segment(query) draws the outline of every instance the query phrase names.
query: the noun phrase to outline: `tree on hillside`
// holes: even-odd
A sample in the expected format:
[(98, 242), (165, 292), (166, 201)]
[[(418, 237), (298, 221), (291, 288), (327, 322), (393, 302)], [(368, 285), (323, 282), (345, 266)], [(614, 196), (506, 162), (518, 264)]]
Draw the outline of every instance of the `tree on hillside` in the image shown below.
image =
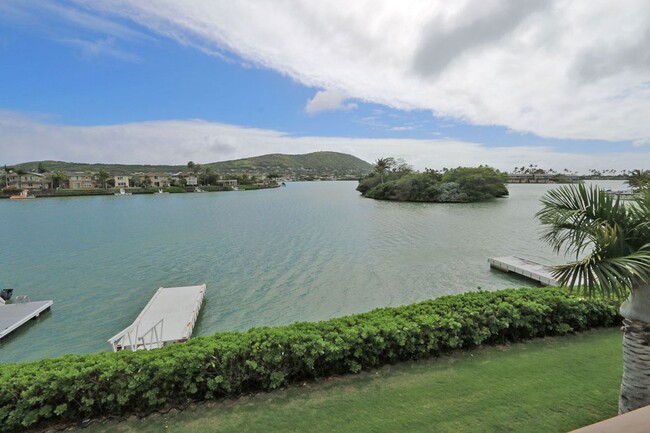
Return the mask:
[(619, 413), (624, 413), (650, 404), (650, 190), (646, 190), (637, 196), (632, 204), (627, 205), (596, 187), (588, 188), (581, 184), (564, 186), (550, 191), (542, 198), (543, 208), (536, 214), (545, 228), (542, 239), (551, 245), (557, 252), (564, 251), (577, 257), (574, 262), (556, 267), (555, 272), (560, 284), (579, 289), (587, 296), (606, 296), (621, 299), (627, 295), (627, 300), (620, 306), (620, 312), (623, 317), (623, 337), (624, 369), (619, 400)]
[(192, 161), (189, 161), (187, 164), (188, 169), (192, 171), (196, 177), (201, 170), (201, 168), (202, 168), (200, 164), (197, 164)]
[(143, 179), (142, 177), (141, 186), (144, 188), (151, 188), (152, 184), (152, 181), (149, 175), (144, 175)]
[(54, 171), (50, 176), (52, 180), (52, 187), (53, 189), (57, 189), (61, 187), (62, 186), (64, 182), (68, 180), (68, 176), (64, 173), (59, 171)]
[(47, 170), (44, 166), (42, 162), (39, 162), (37, 168), (37, 173), (42, 174), (47, 172)]
[(212, 174), (212, 170), (210, 167), (206, 167), (204, 170), (204, 185), (209, 185), (211, 180)]
[(107, 187), (107, 182), (110, 177), (111, 177), (110, 174), (103, 170), (100, 170), (96, 176), (97, 179), (100, 184), (102, 184), (104, 189), (108, 188)]
[(9, 187), (8, 186), (8, 173), (14, 169), (10, 167), (8, 167), (5, 163), (3, 169), (4, 173), (3, 173), (5, 188)]

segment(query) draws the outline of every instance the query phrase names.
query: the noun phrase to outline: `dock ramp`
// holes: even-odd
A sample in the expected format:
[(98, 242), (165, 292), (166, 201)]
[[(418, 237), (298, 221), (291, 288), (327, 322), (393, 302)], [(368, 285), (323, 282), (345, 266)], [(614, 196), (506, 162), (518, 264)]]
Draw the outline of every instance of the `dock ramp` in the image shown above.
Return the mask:
[(202, 304), (206, 289), (206, 284), (194, 286), (167, 288), (159, 288), (132, 324), (128, 327), (108, 340), (114, 351), (125, 350), (146, 350), (158, 348), (179, 342), (184, 342), (190, 338)]
[(538, 282), (546, 286), (558, 286), (560, 285), (553, 275), (551, 266), (544, 265), (530, 260), (514, 256), (510, 256), (504, 257), (489, 258), (488, 261), (491, 267), (502, 271), (515, 273)]

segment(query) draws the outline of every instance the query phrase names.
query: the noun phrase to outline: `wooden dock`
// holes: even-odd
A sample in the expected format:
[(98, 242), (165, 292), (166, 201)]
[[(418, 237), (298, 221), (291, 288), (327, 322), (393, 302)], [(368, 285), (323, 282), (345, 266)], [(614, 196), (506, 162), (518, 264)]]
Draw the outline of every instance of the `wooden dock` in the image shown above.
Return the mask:
[(559, 284), (552, 274), (552, 267), (529, 260), (513, 256), (509, 256), (507, 257), (503, 257), (489, 258), (488, 261), (491, 267), (502, 271), (515, 273), (533, 280), (537, 281), (543, 285), (548, 286), (558, 286)]
[(132, 324), (128, 327), (108, 340), (114, 351), (123, 350), (130, 350), (153, 349), (188, 340), (191, 335), (201, 307), (206, 289), (206, 285), (169, 288), (159, 288)]
[(52, 300), (46, 301), (38, 301), (22, 303), (6, 304), (0, 304), (0, 340), (30, 320), (37, 317), (42, 313), (49, 309), (53, 304)]

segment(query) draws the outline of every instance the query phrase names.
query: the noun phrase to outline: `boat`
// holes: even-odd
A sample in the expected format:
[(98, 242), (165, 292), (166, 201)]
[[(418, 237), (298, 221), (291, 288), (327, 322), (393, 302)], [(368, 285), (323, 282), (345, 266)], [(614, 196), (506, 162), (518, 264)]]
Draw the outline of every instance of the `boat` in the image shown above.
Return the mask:
[(121, 188), (119, 192), (114, 194), (116, 196), (121, 196), (132, 195), (132, 193), (130, 192), (126, 192), (124, 188)]
[(199, 193), (205, 192), (203, 190), (198, 187), (196, 187), (194, 191), (194, 192)]
[(12, 195), (8, 198), (13, 199), (33, 199), (36, 197), (33, 195), (29, 195), (29, 191), (26, 189), (25, 189), (20, 193), (16, 195)]
[(13, 293), (13, 289), (7, 288), (0, 290), (0, 304), (3, 304), (7, 302), (11, 297)]
[(157, 192), (154, 194), (167, 194), (169, 193), (165, 191), (161, 188), (159, 188)]

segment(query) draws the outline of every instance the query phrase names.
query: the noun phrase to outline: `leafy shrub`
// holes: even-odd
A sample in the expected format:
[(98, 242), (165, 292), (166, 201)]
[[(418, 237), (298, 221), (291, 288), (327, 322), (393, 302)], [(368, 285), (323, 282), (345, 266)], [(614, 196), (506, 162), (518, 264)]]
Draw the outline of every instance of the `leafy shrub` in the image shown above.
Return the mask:
[(252, 329), (246, 332), (227, 332), (208, 337), (196, 337), (186, 343), (149, 351), (71, 355), (29, 363), (4, 364), (0, 366), (0, 431), (7, 432), (40, 425), (55, 420), (72, 421), (94, 416), (149, 412), (166, 405), (236, 395), (247, 392), (273, 389), (289, 383), (337, 374), (352, 373), (390, 363), (433, 356), (456, 349), (567, 333), (602, 326), (609, 326), (619, 321), (617, 306), (606, 301), (574, 297), (560, 289), (545, 288), (476, 292), (440, 298), (402, 307), (378, 309), (370, 312), (316, 323), (298, 323), (281, 327)]
[(409, 201), (420, 202), (471, 202), (509, 195), (505, 184), (507, 176), (495, 169), (485, 166), (474, 167), (460, 167), (446, 171), (443, 176), (437, 172), (429, 170), (422, 173), (402, 172), (390, 172), (385, 174), (382, 179), (377, 173), (373, 173), (360, 180), (357, 188), (365, 197), (383, 200)]
[(460, 185), (460, 188), (467, 193), (472, 201), (495, 197), (500, 197), (508, 195), (508, 191), (505, 185), (507, 178), (506, 174), (487, 166), (480, 166), (475, 168), (461, 167), (447, 171), (443, 176), (442, 182), (454, 182)]
[(6, 195), (15, 195), (19, 194), (22, 190), (19, 189), (14, 186), (10, 186), (2, 189), (2, 193)]

